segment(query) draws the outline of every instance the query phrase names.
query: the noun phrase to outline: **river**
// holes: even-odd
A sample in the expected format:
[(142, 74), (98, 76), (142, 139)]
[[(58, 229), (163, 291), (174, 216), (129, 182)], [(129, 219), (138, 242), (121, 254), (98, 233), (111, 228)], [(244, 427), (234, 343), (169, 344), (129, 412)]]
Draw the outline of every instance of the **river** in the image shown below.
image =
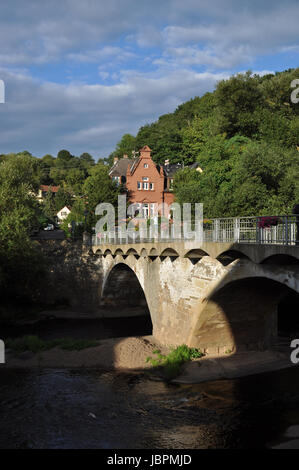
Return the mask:
[[(99, 370), (70, 370), (56, 369), (25, 370), (0, 369), (0, 448), (52, 448), (153, 449), (249, 448), (259, 448), (283, 446), (299, 447), (299, 376), (297, 368), (263, 374), (239, 379), (208, 382), (196, 385), (185, 385), (169, 384), (154, 380), (144, 373), (122, 373)], [(114, 335), (127, 336), (128, 320), (118, 321), (105, 322), (59, 321), (46, 322), (37, 326), (28, 326), (14, 331), (16, 335), (38, 332), (44, 339), (66, 336), (66, 329), (71, 337), (94, 337)], [(134, 320), (135, 330), (132, 334), (146, 334), (144, 323)]]

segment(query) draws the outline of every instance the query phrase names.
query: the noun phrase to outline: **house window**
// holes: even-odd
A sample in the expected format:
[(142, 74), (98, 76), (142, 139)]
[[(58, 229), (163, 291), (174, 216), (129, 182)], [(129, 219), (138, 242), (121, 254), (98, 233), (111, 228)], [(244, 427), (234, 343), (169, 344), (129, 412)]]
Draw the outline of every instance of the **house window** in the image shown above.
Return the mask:
[(119, 177), (117, 176), (113, 176), (115, 177), (112, 177), (113, 182), (117, 184), (118, 186), (120, 182), (119, 180)]
[(147, 177), (142, 177), (143, 185), (143, 190), (148, 190), (149, 188), (149, 184), (148, 182), (149, 178)]
[(142, 211), (143, 217), (147, 219), (149, 215), (149, 205), (147, 204), (143, 204), (142, 207)]
[(154, 183), (150, 183), (149, 186), (150, 190), (154, 190)]
[(137, 189), (140, 190), (142, 189), (142, 183), (138, 181), (137, 184)]
[(146, 162), (144, 165), (144, 168), (148, 168), (148, 164)]
[(169, 184), (169, 190), (173, 190), (173, 184), (174, 180), (175, 179), (171, 178)]

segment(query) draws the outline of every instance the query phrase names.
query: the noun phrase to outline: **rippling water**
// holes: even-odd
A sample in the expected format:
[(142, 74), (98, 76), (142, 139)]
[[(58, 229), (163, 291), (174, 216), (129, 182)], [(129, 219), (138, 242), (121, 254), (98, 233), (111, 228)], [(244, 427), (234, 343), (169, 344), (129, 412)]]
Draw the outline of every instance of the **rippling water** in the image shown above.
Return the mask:
[(176, 449), (269, 447), (292, 441), (299, 439), (299, 383), (297, 370), (293, 369), (243, 379), (219, 381), (195, 385), (169, 385), (151, 380), (145, 375), (126, 374), (98, 371), (47, 370), (37, 371), (12, 370), (0, 371), (0, 448), (91, 448), (114, 449), (167, 448)]
[[(299, 369), (296, 368), (234, 380), (226, 380), (193, 385), (175, 385), (154, 381), (145, 374), (123, 374), (98, 370), (61, 370), (57, 369), (29, 370), (5, 370), (0, 368), (0, 448), (67, 448), (138, 449), (145, 448), (158, 449), (240, 448), (289, 446), (299, 448)], [(127, 319), (104, 322), (86, 323), (80, 321), (52, 322), (14, 330), (15, 334), (37, 333), (45, 339), (64, 336), (98, 338), (128, 335), (128, 328), (134, 334), (150, 334), (144, 328), (145, 322), (134, 318), (131, 325)], [(6, 330), (6, 337), (12, 333)]]

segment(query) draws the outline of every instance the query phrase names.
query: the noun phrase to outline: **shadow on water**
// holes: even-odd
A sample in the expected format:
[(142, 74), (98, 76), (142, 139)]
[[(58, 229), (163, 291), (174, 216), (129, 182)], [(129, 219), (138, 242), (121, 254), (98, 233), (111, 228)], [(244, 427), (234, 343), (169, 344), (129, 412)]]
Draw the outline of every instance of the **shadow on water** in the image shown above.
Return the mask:
[(144, 374), (123, 374), (112, 372), (49, 369), (40, 371), (12, 370), (3, 371), (0, 376), (0, 448), (68, 448), (139, 449), (143, 448), (158, 449), (239, 448), (260, 448), (272, 446), (287, 440), (284, 435), (289, 427), (299, 423), (299, 378), (296, 370), (289, 370), (235, 380), (227, 380), (194, 385), (174, 385), (154, 381)]

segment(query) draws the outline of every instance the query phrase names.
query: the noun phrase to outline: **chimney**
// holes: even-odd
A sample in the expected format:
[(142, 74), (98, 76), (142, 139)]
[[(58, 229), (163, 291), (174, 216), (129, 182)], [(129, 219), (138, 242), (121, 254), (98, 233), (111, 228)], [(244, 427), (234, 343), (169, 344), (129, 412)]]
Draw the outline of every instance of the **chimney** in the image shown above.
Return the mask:
[(125, 154), (124, 153), (123, 158), (127, 159), (129, 157), (127, 156), (129, 155)]
[(114, 164), (118, 161), (118, 157), (116, 155), (114, 158)]

